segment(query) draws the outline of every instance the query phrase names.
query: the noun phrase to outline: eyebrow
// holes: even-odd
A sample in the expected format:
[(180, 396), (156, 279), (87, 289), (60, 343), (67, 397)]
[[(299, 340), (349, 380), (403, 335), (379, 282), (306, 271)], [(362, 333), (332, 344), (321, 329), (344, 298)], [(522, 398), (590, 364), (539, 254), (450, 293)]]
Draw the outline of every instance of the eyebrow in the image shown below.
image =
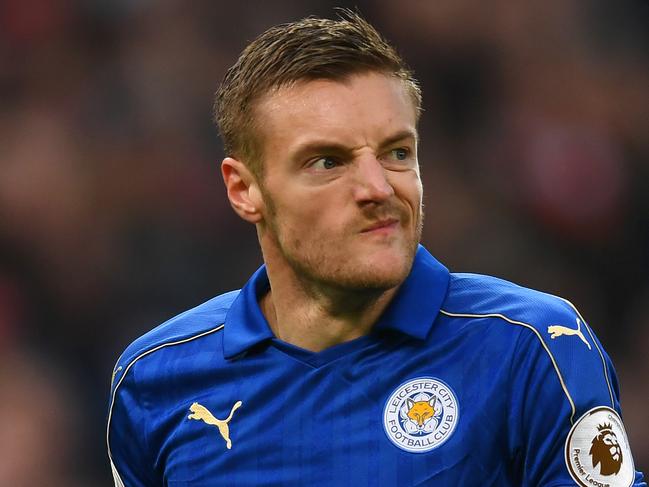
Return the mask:
[[(349, 147), (343, 144), (330, 141), (330, 140), (314, 140), (298, 146), (294, 153), (293, 159), (299, 159), (305, 155), (311, 153), (327, 153), (336, 154), (347, 153), (351, 151)], [(382, 141), (379, 148), (382, 149), (405, 139), (413, 139), (417, 144), (418, 140), (418, 133), (414, 130), (407, 129), (398, 132)]]
[(407, 129), (407, 130), (400, 131), (398, 132), (381, 143), (381, 148), (389, 146), (399, 141), (411, 138), (417, 143), (418, 141), (418, 135), (416, 131), (411, 130)]

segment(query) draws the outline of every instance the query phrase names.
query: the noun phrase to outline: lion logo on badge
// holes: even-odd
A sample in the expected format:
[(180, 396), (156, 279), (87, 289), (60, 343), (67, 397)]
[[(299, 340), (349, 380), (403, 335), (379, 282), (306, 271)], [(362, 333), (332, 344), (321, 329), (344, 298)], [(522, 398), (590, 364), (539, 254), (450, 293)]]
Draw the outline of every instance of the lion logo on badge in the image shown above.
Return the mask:
[(442, 445), (453, 433), (458, 420), (459, 411), (457, 399), (452, 389), (439, 379), (428, 377), (420, 377), (409, 381), (396, 388), (389, 397), (385, 405), (383, 417), (385, 433), (390, 441), (402, 450), (414, 453), (421, 453), (430, 451)]
[(605, 476), (619, 473), (623, 460), (622, 450), (610, 423), (596, 426), (600, 434), (593, 438), (589, 453), (592, 458), (592, 464), (594, 468), (600, 465), (600, 474)]
[(565, 460), (569, 473), (578, 486), (583, 487), (603, 486), (614, 487), (631, 487), (634, 481), (635, 473), (634, 463), (625, 429), (621, 419), (617, 411), (607, 406), (599, 406), (591, 409), (581, 416), (573, 425), (566, 439), (565, 448)]

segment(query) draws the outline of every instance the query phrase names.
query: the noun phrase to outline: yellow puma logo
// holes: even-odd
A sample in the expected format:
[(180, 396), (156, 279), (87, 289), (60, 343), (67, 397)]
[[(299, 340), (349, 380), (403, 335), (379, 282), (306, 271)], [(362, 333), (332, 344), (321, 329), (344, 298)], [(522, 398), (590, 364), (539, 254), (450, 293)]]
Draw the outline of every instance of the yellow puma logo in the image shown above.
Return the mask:
[(214, 417), (210, 411), (200, 404), (196, 402), (193, 403), (190, 408), (191, 414), (187, 417), (188, 419), (201, 420), (207, 424), (212, 425), (217, 427), (221, 435), (226, 442), (227, 449), (231, 449), (232, 443), (229, 437), (229, 423), (232, 418), (235, 411), (242, 405), (242, 401), (237, 401), (233, 406), (228, 417), (224, 420), (220, 420)]
[(576, 317), (577, 329), (573, 329), (559, 325), (553, 325), (548, 327), (547, 331), (550, 335), (550, 339), (554, 339), (563, 335), (567, 336), (572, 335), (576, 335), (585, 343), (589, 350), (591, 350), (591, 346), (585, 338), (581, 330), (581, 322), (579, 318)]

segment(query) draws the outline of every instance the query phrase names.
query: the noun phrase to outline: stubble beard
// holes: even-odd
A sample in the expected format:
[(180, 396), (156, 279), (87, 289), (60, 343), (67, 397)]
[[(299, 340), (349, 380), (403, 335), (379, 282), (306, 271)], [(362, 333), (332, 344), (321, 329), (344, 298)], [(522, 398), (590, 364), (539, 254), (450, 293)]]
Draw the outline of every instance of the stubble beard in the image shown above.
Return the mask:
[[(271, 197), (266, 193), (265, 198), (269, 216), (266, 221), (266, 232), (282, 258), (290, 267), (293, 273), (307, 292), (320, 293), (325, 289), (332, 292), (372, 296), (381, 294), (400, 285), (409, 274), (421, 237), (423, 225), (423, 208), (420, 208), (414, 234), (402, 247), (401, 268), (386, 273), (386, 266), (355, 259), (346, 252), (345, 246), (340, 240), (331, 241), (303, 238), (295, 232), (281, 226), (277, 217), (277, 209)], [(404, 218), (411, 218), (403, 211), (397, 211)], [(378, 213), (386, 211), (381, 209)]]

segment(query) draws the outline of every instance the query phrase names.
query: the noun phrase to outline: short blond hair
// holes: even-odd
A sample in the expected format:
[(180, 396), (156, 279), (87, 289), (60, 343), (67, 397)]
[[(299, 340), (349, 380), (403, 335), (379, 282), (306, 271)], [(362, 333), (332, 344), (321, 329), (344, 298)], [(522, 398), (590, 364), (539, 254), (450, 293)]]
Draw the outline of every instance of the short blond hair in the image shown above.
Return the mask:
[(298, 81), (319, 79), (342, 80), (352, 75), (367, 72), (381, 72), (401, 79), (412, 99), (418, 115), (421, 108), (421, 91), (412, 71), (405, 63), (390, 44), (379, 34), (375, 28), (355, 12), (339, 9), (339, 18), (334, 20), (310, 17), (297, 21), (272, 27), (259, 36), (246, 47), (236, 62), (227, 72), (216, 94), (214, 105), (214, 119), (224, 144), (224, 149), (227, 156), (242, 160), (258, 179), (263, 176), (262, 149), (254, 113), (255, 103), (265, 94)]

